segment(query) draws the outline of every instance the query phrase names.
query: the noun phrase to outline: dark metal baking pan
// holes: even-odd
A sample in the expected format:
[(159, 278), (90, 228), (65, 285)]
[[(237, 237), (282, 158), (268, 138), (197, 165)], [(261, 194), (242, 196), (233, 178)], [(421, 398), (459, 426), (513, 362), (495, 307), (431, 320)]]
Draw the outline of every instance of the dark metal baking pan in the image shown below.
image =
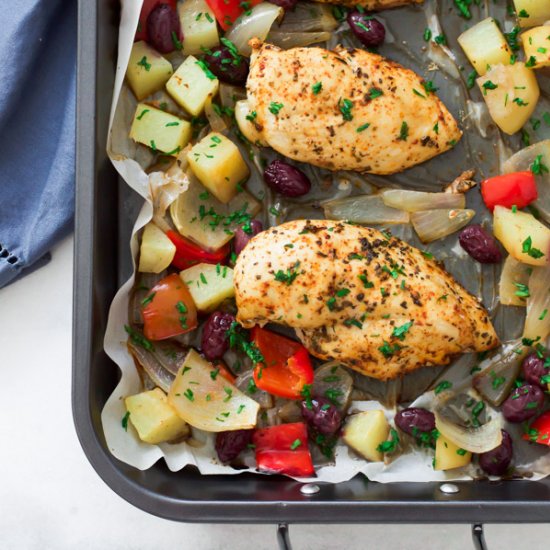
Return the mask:
[(333, 523), (370, 522), (414, 523), (541, 522), (550, 521), (550, 481), (477, 482), (457, 483), (459, 491), (454, 494), (444, 494), (438, 483), (404, 483), (382, 484), (367, 482), (361, 477), (335, 485), (323, 485), (317, 494), (306, 496), (300, 492), (300, 484), (284, 478), (248, 475), (234, 476), (201, 476), (194, 467), (172, 474), (161, 460), (147, 471), (140, 471), (115, 459), (107, 448), (101, 424), (100, 413), (119, 376), (118, 368), (103, 352), (103, 339), (110, 303), (118, 287), (131, 271), (128, 243), (132, 225), (141, 201), (118, 177), (104, 152), (116, 61), (117, 25), (117, 0), (79, 0), (79, 16), (76, 229), (74, 285), (73, 380), (72, 390), (73, 412), (77, 433), (85, 453), (100, 477), (118, 494), (132, 504), (150, 513), (173, 520), (199, 522), (244, 522)]

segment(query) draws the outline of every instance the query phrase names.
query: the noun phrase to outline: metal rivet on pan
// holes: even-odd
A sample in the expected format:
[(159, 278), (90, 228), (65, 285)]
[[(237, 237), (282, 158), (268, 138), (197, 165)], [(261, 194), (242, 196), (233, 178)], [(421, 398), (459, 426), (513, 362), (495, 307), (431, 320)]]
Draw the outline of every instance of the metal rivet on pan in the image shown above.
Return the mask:
[(459, 492), (459, 488), (454, 484), (450, 483), (444, 483), (439, 487), (440, 491), (446, 494), (454, 494)]
[(305, 495), (312, 495), (316, 494), (320, 491), (320, 487), (318, 485), (310, 483), (309, 483), (302, 485), (300, 488), (300, 492)]

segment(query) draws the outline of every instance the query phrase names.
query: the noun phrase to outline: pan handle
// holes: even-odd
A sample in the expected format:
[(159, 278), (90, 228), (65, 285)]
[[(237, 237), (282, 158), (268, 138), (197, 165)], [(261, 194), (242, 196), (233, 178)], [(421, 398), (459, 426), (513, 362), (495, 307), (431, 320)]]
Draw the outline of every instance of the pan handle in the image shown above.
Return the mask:
[(289, 535), (289, 529), (287, 523), (279, 523), (277, 531), (277, 538), (278, 542), (279, 550), (292, 550)]
[(481, 524), (472, 524), (472, 537), (475, 550), (487, 550), (487, 547), (484, 536), (483, 525)]
[[(290, 541), (288, 524), (284, 523), (278, 524), (277, 537), (279, 550), (292, 550)], [(472, 537), (475, 550), (487, 550), (484, 536), (483, 525), (481, 524), (472, 524)]]

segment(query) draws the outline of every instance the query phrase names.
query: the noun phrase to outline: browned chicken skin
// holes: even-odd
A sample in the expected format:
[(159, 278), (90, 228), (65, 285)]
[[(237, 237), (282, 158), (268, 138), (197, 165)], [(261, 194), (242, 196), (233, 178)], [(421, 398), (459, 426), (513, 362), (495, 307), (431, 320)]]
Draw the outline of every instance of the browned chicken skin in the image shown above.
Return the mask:
[(363, 50), (348, 50), (341, 48), (331, 51), (315, 47), (284, 50), (257, 41), (250, 41), (254, 48), (247, 85), (247, 101), (249, 110), (254, 116), (240, 122), (241, 130), (248, 136), (246, 125), (253, 125), (261, 143), (267, 144), (286, 157), (332, 170), (350, 170), (380, 174), (389, 174), (401, 171), (434, 157), (452, 148), (462, 135), (454, 118), (435, 94), (425, 90), (422, 79), (412, 71), (380, 56)]
[(330, 220), (298, 220), (268, 229), (252, 239), (238, 258), (235, 270), (235, 281), (238, 321), (247, 327), (274, 322), (295, 328), (298, 336), (313, 356), (326, 360), (333, 359), (366, 375), (383, 380), (391, 379), (424, 366), (447, 364), (454, 355), (469, 351), (486, 351), (498, 345), (498, 338), (483, 306), (433, 260), (427, 258), (417, 249), (400, 240), (373, 229)]

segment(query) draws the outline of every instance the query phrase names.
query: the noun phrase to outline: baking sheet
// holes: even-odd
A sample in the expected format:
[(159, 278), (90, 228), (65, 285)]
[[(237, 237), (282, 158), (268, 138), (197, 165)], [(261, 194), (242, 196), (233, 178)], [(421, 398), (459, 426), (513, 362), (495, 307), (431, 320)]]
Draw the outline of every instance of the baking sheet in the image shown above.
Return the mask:
[[(434, 35), (444, 33), (449, 44), (456, 46), (456, 38), (469, 24), (455, 14), (452, 0), (440, 1), (428, 0), (424, 7), (409, 7), (383, 12), (377, 17), (385, 23), (388, 32), (386, 42), (380, 49), (380, 53), (414, 70), (439, 88), (438, 95), (459, 120), (465, 136), (453, 150), (411, 170), (390, 177), (372, 176), (364, 177), (348, 173), (331, 173), (305, 165), (301, 167), (315, 184), (313, 192), (290, 203), (281, 203), (265, 188), (259, 173), (254, 167), (247, 188), (258, 197), (264, 195), (263, 223), (271, 225), (292, 219), (323, 217), (319, 204), (324, 199), (369, 191), (375, 185), (437, 191), (466, 169), (476, 169), (477, 179), (498, 173), (501, 160), (520, 148), (519, 136), (502, 136), (488, 121), (484, 104), (478, 90), (468, 90), (465, 83), (470, 68), (456, 47), (452, 48), (456, 58), (453, 62), (438, 48), (426, 45), (421, 36), (428, 25)], [(202, 447), (191, 446), (187, 443), (152, 445), (141, 442), (130, 423), (126, 432), (120, 424), (125, 412), (124, 397), (141, 391), (141, 382), (133, 361), (127, 351), (124, 327), (127, 322), (128, 300), (134, 280), (134, 275), (120, 288), (111, 306), (105, 340), (105, 350), (121, 369), (121, 379), (102, 411), (102, 421), (109, 450), (119, 459), (139, 469), (146, 469), (162, 458), (171, 470), (176, 471), (188, 465), (196, 465), (203, 474), (236, 474), (255, 469), (236, 469), (216, 463), (212, 434), (194, 433), (195, 438), (202, 441)], [(125, 182), (144, 198), (144, 205), (135, 223), (130, 244), (133, 259), (138, 255), (138, 231), (153, 217), (153, 201), (168, 201), (174, 193), (185, 189), (185, 180), (170, 182), (160, 174), (147, 175), (145, 170), (154, 160), (154, 154), (147, 148), (137, 145), (127, 137), (137, 102), (123, 80), (142, 3), (123, 0), (117, 69), (107, 148), (113, 164)], [(420, 244), (411, 226), (392, 226), (393, 234), (435, 255), (464, 287), (482, 299), (490, 312), (499, 336), (508, 340), (519, 337), (523, 324), (522, 308), (502, 307), (498, 305), (496, 286), (500, 268), (474, 263), (458, 245), (456, 234), (428, 246)], [(369, 463), (357, 457), (344, 445), (336, 447), (336, 463), (317, 470), (317, 481), (334, 483), (350, 479), (359, 472), (378, 482), (463, 480), (475, 477), (475, 467), (449, 472), (433, 471), (432, 462), (433, 452), (416, 448), (388, 463)], [(464, 380), (475, 363), (475, 355), (465, 355), (447, 369), (432, 369), (424, 375), (411, 375), (388, 386), (375, 381), (367, 381), (373, 393), (414, 396), (422, 389), (439, 375), (447, 380)], [(550, 454), (540, 447), (524, 444), (515, 448), (515, 465), (518, 470), (533, 473), (533, 479), (538, 479), (550, 473)], [(492, 14), (502, 21), (505, 8), (486, 1), (479, 7), (472, 5), (473, 22)], [(481, 205), (478, 192), (469, 192), (467, 205), (478, 212), (473, 222), (489, 221), (489, 214)], [(540, 77), (539, 81), (544, 95), (534, 116), (538, 118), (550, 107), (548, 99), (550, 84), (548, 77)], [(378, 401), (352, 402), (352, 410), (383, 408), (390, 421), (396, 410), (383, 407)], [(327, 47), (334, 47), (338, 41), (347, 46), (357, 45), (344, 24), (337, 38), (332, 38)], [(542, 125), (535, 131), (529, 129), (532, 142), (550, 137), (550, 128)], [(419, 397), (413, 404), (429, 405), (434, 396), (429, 392)], [(177, 106), (161, 91), (154, 98), (169, 102), (177, 113)], [(284, 215), (275, 220), (269, 210), (273, 205)], [(170, 57), (175, 66), (183, 59), (176, 53)], [(267, 150), (260, 153), (270, 161), (276, 155)], [(514, 21), (507, 19), (505, 31), (511, 29)], [(512, 425), (511, 431), (521, 429)]]

